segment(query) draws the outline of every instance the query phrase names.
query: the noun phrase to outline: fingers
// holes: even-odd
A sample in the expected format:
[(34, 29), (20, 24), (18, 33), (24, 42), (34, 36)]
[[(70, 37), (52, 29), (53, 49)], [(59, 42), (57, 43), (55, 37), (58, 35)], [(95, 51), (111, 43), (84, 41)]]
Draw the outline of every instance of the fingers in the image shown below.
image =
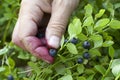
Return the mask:
[(50, 21), (48, 24), (46, 31), (46, 37), (48, 42), (48, 46), (49, 45), (55, 48), (58, 48), (60, 43), (61, 37), (63, 34), (65, 32), (68, 21), (71, 14), (76, 7), (76, 5), (77, 5), (79, 0), (53, 0), (52, 7), (52, 12), (51, 16)]
[[(41, 5), (37, 3), (41, 3), (42, 4), (42, 2), (39, 1), (48, 1), (46, 0), (37, 0), (31, 1), (27, 0), (23, 0), (21, 4), (21, 6), (18, 20), (13, 32), (12, 39), (13, 42), (17, 45), (23, 48), (24, 49), (28, 50), (28, 51), (39, 58), (40, 58), (45, 61), (51, 63), (53, 62), (53, 58), (49, 55), (48, 50), (45, 46), (44, 48), (45, 42), (41, 39), (39, 39), (35, 37), (38, 31), (38, 25), (42, 18), (44, 14), (42, 10)], [(47, 12), (49, 12), (52, 10), (48, 10), (51, 8), (46, 8), (48, 9), (43, 9)], [(47, 6), (47, 3), (43, 3), (45, 5), (46, 4)]]
[[(33, 36), (28, 36), (30, 37), (25, 37), (24, 42), (23, 40), (25, 47), (26, 45), (27, 50), (37, 57), (49, 63), (53, 63), (53, 59), (54, 61), (53, 57), (52, 57), (49, 55), (47, 47), (43, 46), (44, 45), (46, 44), (42, 42), (42, 40), (37, 38)], [(43, 41), (45, 41), (44, 39)]]

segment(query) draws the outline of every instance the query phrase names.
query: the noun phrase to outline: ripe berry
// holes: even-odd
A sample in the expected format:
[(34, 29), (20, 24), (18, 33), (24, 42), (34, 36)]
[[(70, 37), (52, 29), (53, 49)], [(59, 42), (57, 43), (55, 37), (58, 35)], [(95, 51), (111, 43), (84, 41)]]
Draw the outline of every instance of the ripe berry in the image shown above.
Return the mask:
[(9, 75), (7, 79), (8, 80), (14, 80), (13, 76), (11, 75)]
[(65, 38), (64, 43), (68, 42), (68, 39), (66, 39)]
[(83, 46), (85, 49), (90, 49), (90, 42), (86, 41), (84, 41)]
[(49, 52), (49, 54), (53, 57), (57, 54), (57, 50), (55, 49), (50, 49)]
[(45, 35), (41, 33), (39, 33), (35, 36), (38, 38), (43, 38)]
[(83, 58), (78, 58), (77, 62), (80, 64), (83, 63)]
[(78, 43), (78, 39), (74, 38), (73, 37), (70, 41), (71, 43), (76, 44)]
[(85, 59), (89, 59), (90, 58), (90, 54), (87, 52), (86, 51), (83, 55), (83, 56)]

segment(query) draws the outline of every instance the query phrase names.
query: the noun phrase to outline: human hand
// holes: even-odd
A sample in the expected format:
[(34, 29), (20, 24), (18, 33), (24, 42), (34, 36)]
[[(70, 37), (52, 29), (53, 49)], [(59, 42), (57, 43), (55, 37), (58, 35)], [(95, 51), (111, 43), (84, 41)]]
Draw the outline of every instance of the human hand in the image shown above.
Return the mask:
[[(53, 63), (54, 59), (54, 58), (49, 55), (48, 50), (48, 46), (51, 46), (53, 48), (58, 48), (60, 44), (61, 36), (63, 35), (67, 25), (68, 20), (71, 14), (78, 4), (79, 2), (79, 0), (30, 0), (32, 1), (26, 0), (22, 0), (21, 5), (21, 6), (18, 19), (15, 27), (13, 32), (12, 39), (13, 43), (14, 43), (20, 47), (28, 51), (39, 58), (49, 63)], [(45, 34), (45, 38), (40, 39), (36, 37), (38, 30), (42, 30), (44, 28), (46, 29)], [(47, 13), (51, 14), (51, 16), (49, 20), (48, 18), (50, 17), (44, 18), (43, 15), (44, 17), (46, 12)], [(46, 24), (47, 22), (48, 21), (49, 21), (47, 25)], [(46, 39), (46, 43), (44, 42)], [(46, 27), (44, 26), (48, 26)]]

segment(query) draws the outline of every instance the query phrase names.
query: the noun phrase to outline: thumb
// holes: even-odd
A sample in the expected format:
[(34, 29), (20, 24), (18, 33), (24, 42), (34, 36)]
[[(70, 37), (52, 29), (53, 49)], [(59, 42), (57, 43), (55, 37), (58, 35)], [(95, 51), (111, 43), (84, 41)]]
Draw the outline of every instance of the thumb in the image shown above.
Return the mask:
[(51, 17), (46, 30), (46, 38), (49, 46), (54, 47), (52, 48), (57, 48), (59, 47), (61, 38), (64, 33), (66, 29), (67, 24), (70, 16), (73, 11), (78, 3), (79, 0), (54, 0), (52, 4), (52, 12)]

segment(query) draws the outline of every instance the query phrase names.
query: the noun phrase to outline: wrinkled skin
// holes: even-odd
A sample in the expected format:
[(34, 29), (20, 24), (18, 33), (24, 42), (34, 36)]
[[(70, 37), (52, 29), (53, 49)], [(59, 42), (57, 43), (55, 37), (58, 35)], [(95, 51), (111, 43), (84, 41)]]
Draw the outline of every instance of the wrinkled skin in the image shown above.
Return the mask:
[[(12, 42), (16, 44), (18, 46), (28, 51), (39, 58), (49, 63), (53, 63), (54, 59), (54, 58), (49, 55), (48, 50), (48, 46), (49, 46), (53, 48), (58, 48), (60, 44), (61, 37), (64, 33), (70, 16), (71, 14), (77, 6), (79, 2), (79, 0), (30, 0), (22, 0), (20, 10), (18, 19), (13, 32), (12, 38)], [(38, 31), (43, 32), (45, 33), (45, 37), (41, 39), (37, 38), (36, 35)]]

